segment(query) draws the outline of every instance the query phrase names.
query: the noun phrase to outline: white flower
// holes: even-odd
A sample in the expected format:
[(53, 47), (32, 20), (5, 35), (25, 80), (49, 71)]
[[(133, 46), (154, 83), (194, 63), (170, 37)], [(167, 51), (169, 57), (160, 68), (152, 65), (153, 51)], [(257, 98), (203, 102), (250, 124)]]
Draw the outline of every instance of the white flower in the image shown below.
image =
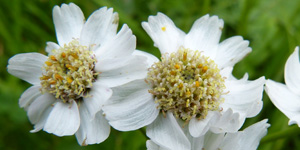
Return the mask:
[[(173, 113), (176, 118), (186, 121), (182, 126), (188, 126), (190, 134), (195, 137), (203, 135), (209, 130), (215, 133), (236, 132), (243, 124), (246, 118), (253, 117), (257, 115), (262, 108), (262, 94), (265, 81), (264, 76), (254, 81), (248, 81), (248, 74), (239, 80), (232, 76), (232, 72), (233, 66), (252, 50), (248, 46), (249, 42), (244, 40), (239, 36), (232, 37), (220, 43), (219, 42), (224, 21), (215, 16), (210, 17), (207, 15), (197, 20), (188, 34), (186, 34), (176, 27), (172, 21), (162, 13), (158, 13), (158, 16), (149, 16), (149, 22), (143, 22), (142, 25), (162, 53), (162, 59), (161, 61), (149, 54), (143, 54), (148, 57), (148, 62), (153, 65), (149, 69), (147, 78), (144, 80), (137, 80), (113, 89), (114, 94), (109, 102), (103, 108), (105, 114), (110, 124), (115, 128), (122, 131), (134, 130), (147, 125), (147, 134), (152, 140), (164, 138), (173, 141), (187, 140), (176, 132), (169, 125), (178, 123), (167, 118), (167, 113)], [(175, 149), (179, 145), (173, 145)]]
[[(233, 133), (222, 133), (216, 134), (212, 132), (208, 132), (204, 135), (200, 137), (196, 138), (192, 137), (189, 135), (187, 135), (190, 142), (192, 146), (191, 148), (180, 148), (183, 150), (256, 150), (262, 137), (264, 137), (267, 133), (267, 129), (270, 125), (267, 123), (267, 119), (266, 119), (259, 122), (248, 127), (242, 131), (240, 131)], [(168, 148), (163, 142), (162, 145), (158, 144), (157, 145), (155, 141), (149, 140), (147, 142), (147, 149), (150, 150), (175, 150)]]
[(297, 124), (300, 128), (300, 114), (299, 110), (300, 106), (300, 74), (299, 53), (299, 47), (296, 47), (295, 50), (288, 59), (285, 65), (284, 76), (286, 85), (273, 81), (269, 79), (266, 82), (266, 86), (265, 90), (273, 104), (290, 119), (288, 125)]
[(34, 129), (30, 132), (36, 132), (42, 129), (58, 136), (75, 135), (80, 145), (99, 143), (105, 140), (109, 135), (110, 131), (110, 127), (107, 121), (102, 114), (102, 106), (112, 95), (111, 87), (115, 87), (134, 80), (144, 78), (146, 75), (145, 71), (147, 68), (146, 62), (144, 63), (145, 57), (133, 55), (136, 45), (136, 38), (126, 24), (116, 34), (119, 20), (118, 14), (113, 12), (113, 9), (104, 7), (97, 10), (86, 21), (82, 12), (79, 7), (72, 3), (67, 5), (63, 3), (61, 7), (55, 6), (53, 10), (53, 17), (58, 43), (47, 42), (46, 51), (50, 54), (47, 56), (37, 53), (29, 53), (16, 55), (9, 60), (8, 69), (9, 73), (26, 81), (33, 85), (22, 94), (19, 101), (19, 105), (24, 108), (27, 112), (30, 122), (34, 125)]

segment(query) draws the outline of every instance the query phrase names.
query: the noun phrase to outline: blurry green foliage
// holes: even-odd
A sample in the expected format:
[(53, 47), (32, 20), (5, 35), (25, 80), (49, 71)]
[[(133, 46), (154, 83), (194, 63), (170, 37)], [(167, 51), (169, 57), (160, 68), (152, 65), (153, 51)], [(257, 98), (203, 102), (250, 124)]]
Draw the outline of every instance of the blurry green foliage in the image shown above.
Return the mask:
[[(71, 2), (76, 3), (83, 11), (87, 18), (94, 10), (104, 6), (113, 7), (115, 11), (119, 13), (120, 19), (120, 27), (125, 23), (129, 25), (133, 32), (137, 37), (137, 48), (154, 54), (159, 57), (159, 52), (157, 48), (153, 47), (152, 41), (140, 25), (142, 21), (146, 21), (149, 15), (156, 15), (157, 12), (162, 12), (169, 16), (179, 28), (186, 32), (188, 32), (194, 21), (205, 14), (216, 15), (223, 19), (225, 23), (221, 40), (223, 40), (232, 36), (239, 35), (250, 41), (253, 52), (235, 66), (234, 75), (238, 78), (242, 77), (247, 71), (250, 79), (255, 79), (261, 76), (272, 79), (279, 82), (283, 82), (283, 72), (285, 62), (296, 46), (300, 44), (300, 1), (270, 0), (224, 0), (220, 1), (216, 0), (141, 0), (87, 0), (83, 1), (77, 0), (70, 1), (48, 0), (0, 0), (0, 128), (0, 149), (10, 150), (21, 149), (96, 149), (123, 150), (133, 150), (146, 149), (145, 146), (146, 139), (140, 131), (124, 132), (120, 132), (113, 129), (108, 139), (101, 144), (83, 147), (78, 145), (74, 136), (66, 137), (57, 137), (42, 131), (33, 134), (28, 132), (34, 127), (28, 121), (25, 111), (18, 106), (18, 99), (23, 91), (31, 85), (8, 74), (6, 70), (7, 60), (17, 53), (34, 52), (45, 53), (44, 49), (46, 41), (52, 41), (56, 42), (55, 32), (52, 20), (52, 10), (53, 6)], [(268, 136), (289, 128), (288, 124), (288, 118), (283, 115), (269, 100), (264, 93), (264, 107), (260, 114), (254, 118), (248, 119), (243, 128), (263, 119), (268, 118), (271, 125), (269, 129)], [(300, 149), (300, 129), (294, 125), (295, 131), (281, 139), (276, 139), (272, 141), (264, 140), (258, 149), (262, 150)]]

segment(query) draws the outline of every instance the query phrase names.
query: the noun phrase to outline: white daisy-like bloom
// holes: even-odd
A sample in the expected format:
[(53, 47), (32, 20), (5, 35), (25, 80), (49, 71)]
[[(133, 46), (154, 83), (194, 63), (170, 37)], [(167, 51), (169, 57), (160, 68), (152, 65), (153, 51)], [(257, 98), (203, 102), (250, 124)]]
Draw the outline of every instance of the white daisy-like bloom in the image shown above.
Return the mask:
[(269, 79), (266, 82), (265, 86), (265, 90), (273, 104), (290, 119), (288, 125), (297, 124), (300, 128), (300, 74), (299, 53), (299, 47), (296, 47), (294, 51), (289, 57), (285, 65), (284, 75), (285, 83), (286, 84), (279, 83)]
[(48, 133), (52, 133), (58, 136), (64, 136), (76, 134), (76, 137), (79, 144), (84, 145), (103, 142), (109, 135), (110, 129), (108, 122), (103, 115), (102, 108), (103, 104), (111, 97), (112, 93), (111, 87), (115, 87), (146, 76), (147, 65), (144, 56), (133, 55), (136, 45), (136, 38), (126, 24), (123, 26), (117, 34), (117, 30), (119, 19), (118, 14), (113, 12), (112, 8), (108, 9), (105, 7), (99, 9), (92, 13), (86, 22), (81, 9), (76, 5), (72, 3), (69, 4), (62, 4), (61, 7), (57, 6), (53, 7), (53, 17), (58, 44), (51, 42), (47, 42), (46, 51), (50, 55), (46, 56), (38, 53), (17, 54), (9, 60), (7, 68), (9, 73), (26, 81), (33, 85), (22, 94), (19, 101), (19, 105), (25, 109), (31, 123), (34, 124), (34, 129), (30, 132), (37, 132), (42, 129)]
[[(159, 12), (157, 16), (150, 16), (148, 22), (143, 22), (142, 26), (150, 36), (162, 54), (161, 61), (149, 54), (144, 56), (148, 57), (149, 66), (147, 77), (142, 80), (137, 80), (113, 89), (114, 94), (110, 100), (103, 108), (105, 114), (110, 124), (115, 128), (122, 131), (135, 130), (147, 125), (147, 135), (154, 141), (162, 141), (159, 139), (168, 139), (174, 142), (180, 143), (184, 140), (187, 145), (189, 143), (188, 139), (177, 132), (173, 131), (178, 127), (175, 117), (186, 122), (181, 126), (188, 126), (190, 134), (194, 137), (198, 137), (203, 135), (209, 130), (214, 133), (234, 132), (238, 131), (243, 124), (246, 118), (253, 117), (257, 115), (262, 108), (262, 100), (263, 86), (265, 82), (264, 76), (254, 81), (248, 81), (248, 74), (239, 80), (232, 76), (232, 72), (233, 66), (251, 51), (249, 42), (238, 36), (227, 39), (220, 43), (219, 42), (223, 25), (223, 21), (216, 16), (211, 16), (207, 15), (197, 20), (188, 34), (186, 34), (176, 27), (170, 18)], [(173, 150), (181, 145), (171, 145)], [(174, 115), (167, 115), (169, 113)]]
[[(191, 148), (180, 148), (183, 150), (256, 150), (259, 145), (261, 138), (265, 136), (267, 133), (267, 129), (270, 125), (267, 123), (267, 119), (266, 119), (259, 122), (248, 127), (242, 131), (240, 131), (233, 133), (222, 133), (216, 134), (210, 131), (201, 137), (195, 138), (189, 135), (187, 135), (192, 146)], [(174, 150), (162, 145), (156, 144), (154, 141), (148, 140), (146, 145), (148, 150)]]

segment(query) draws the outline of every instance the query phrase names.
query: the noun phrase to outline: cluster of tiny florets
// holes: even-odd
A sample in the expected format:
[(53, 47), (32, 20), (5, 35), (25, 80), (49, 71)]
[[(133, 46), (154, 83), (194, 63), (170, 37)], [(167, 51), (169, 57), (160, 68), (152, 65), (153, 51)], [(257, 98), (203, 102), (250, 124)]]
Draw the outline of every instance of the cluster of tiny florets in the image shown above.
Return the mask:
[(196, 117), (198, 119), (204, 119), (210, 110), (215, 111), (220, 109), (219, 106), (222, 101), (221, 95), (225, 88), (224, 81), (225, 79), (220, 75), (220, 71), (214, 61), (202, 55), (201, 52), (187, 49), (181, 47), (177, 52), (163, 55), (160, 62), (155, 63), (150, 67), (146, 81), (147, 83), (152, 85), (152, 89), (148, 91), (153, 94), (155, 98), (155, 102), (158, 103), (158, 108), (163, 113), (170, 111), (178, 118), (180, 118), (185, 121), (189, 121), (192, 117)]
[(43, 75), (40, 78), (42, 87), (40, 91), (45, 92), (52, 93), (57, 99), (61, 99), (65, 102), (69, 102), (69, 100), (78, 100), (82, 98), (87, 96), (87, 92), (92, 86), (94, 81), (95, 81), (98, 74), (94, 70), (96, 59), (92, 51), (90, 51), (88, 47), (79, 45), (79, 43), (77, 40), (73, 40), (73, 41), (63, 47), (59, 49), (53, 50), (51, 55), (49, 56), (47, 61), (45, 62)]

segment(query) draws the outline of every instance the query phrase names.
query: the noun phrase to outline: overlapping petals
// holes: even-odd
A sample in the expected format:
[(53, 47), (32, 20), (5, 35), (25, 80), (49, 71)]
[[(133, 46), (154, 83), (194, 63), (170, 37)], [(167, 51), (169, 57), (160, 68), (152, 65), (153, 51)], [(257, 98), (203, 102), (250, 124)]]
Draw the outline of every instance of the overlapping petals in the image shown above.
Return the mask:
[[(267, 133), (267, 129), (270, 125), (267, 123), (267, 119), (266, 119), (250, 126), (242, 131), (240, 131), (233, 133), (229, 133), (225, 134), (225, 133), (216, 134), (212, 132), (208, 132), (204, 135), (200, 137), (196, 138), (186, 135), (190, 137), (189, 140), (192, 146), (193, 147), (189, 148), (189, 145), (185, 145), (186, 147), (180, 149), (199, 150), (214, 150), (218, 149), (227, 150), (256, 150), (259, 144), (261, 138), (265, 136)], [(177, 140), (176, 142), (172, 141), (169, 143), (159, 143), (152, 140), (148, 140), (147, 143), (147, 149), (150, 150), (176, 150), (176, 148), (174, 149), (167, 147), (169, 145), (176, 144)]]

